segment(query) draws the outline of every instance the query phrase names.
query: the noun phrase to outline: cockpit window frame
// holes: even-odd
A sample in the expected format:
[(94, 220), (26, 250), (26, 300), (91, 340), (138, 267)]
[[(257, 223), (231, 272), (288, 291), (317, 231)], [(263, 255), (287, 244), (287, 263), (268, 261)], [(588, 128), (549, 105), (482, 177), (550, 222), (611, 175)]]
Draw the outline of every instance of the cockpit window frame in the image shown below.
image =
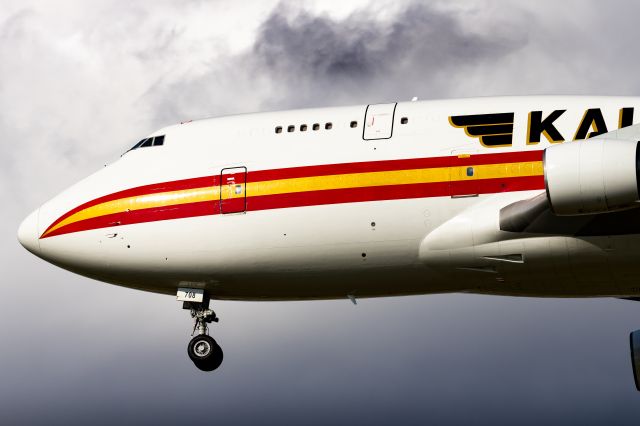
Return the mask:
[(146, 138), (141, 140), (138, 143), (133, 146), (130, 150), (133, 150), (138, 148), (148, 139)]
[(158, 136), (153, 136), (145, 138), (136, 143), (135, 145), (124, 153), (122, 155), (139, 148), (145, 148), (159, 146), (163, 146), (165, 139), (165, 135), (156, 135)]

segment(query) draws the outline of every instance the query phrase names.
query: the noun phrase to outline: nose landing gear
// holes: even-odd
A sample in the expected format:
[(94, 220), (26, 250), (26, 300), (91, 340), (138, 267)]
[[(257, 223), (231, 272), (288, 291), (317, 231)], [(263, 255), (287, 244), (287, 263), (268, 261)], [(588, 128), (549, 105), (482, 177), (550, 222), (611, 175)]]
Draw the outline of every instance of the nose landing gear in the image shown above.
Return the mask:
[(194, 363), (199, 370), (206, 371), (212, 371), (218, 368), (221, 364), (223, 360), (223, 352), (221, 348), (212, 337), (208, 335), (208, 323), (219, 321), (214, 311), (209, 308), (209, 298), (204, 298), (203, 302), (183, 302), (183, 309), (189, 309), (191, 316), (194, 320), (194, 326), (192, 336), (197, 333), (197, 335), (190, 341), (187, 349), (189, 357)]

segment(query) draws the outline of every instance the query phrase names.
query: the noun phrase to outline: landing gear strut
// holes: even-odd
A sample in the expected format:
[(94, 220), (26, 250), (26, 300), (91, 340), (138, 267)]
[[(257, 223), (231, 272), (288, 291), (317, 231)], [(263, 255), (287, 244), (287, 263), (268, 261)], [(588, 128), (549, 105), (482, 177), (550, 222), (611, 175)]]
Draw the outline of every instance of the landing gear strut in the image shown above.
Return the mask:
[(206, 371), (212, 371), (218, 368), (221, 364), (223, 360), (223, 351), (213, 338), (208, 335), (208, 323), (215, 322), (219, 320), (213, 310), (209, 309), (209, 298), (205, 297), (203, 302), (183, 302), (183, 309), (188, 309), (194, 321), (194, 326), (192, 335), (197, 334), (189, 343), (188, 348), (188, 355), (199, 370)]

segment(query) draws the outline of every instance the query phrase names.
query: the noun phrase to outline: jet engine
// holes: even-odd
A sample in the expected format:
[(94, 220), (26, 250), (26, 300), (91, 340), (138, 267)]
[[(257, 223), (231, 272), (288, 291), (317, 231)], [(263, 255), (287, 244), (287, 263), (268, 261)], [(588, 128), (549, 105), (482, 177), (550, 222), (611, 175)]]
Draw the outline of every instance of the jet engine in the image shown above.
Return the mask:
[(637, 142), (621, 140), (591, 139), (584, 141), (564, 143), (547, 148), (544, 153), (544, 173), (547, 196), (552, 210), (556, 215), (579, 215), (617, 211), (634, 207), (639, 199), (640, 151)]

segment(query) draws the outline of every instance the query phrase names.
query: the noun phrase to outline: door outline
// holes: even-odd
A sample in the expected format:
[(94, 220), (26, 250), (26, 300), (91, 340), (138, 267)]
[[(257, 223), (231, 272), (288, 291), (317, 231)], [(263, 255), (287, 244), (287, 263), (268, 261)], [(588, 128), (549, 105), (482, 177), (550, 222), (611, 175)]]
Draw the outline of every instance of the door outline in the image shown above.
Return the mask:
[[(393, 134), (393, 130), (395, 122), (395, 113), (397, 106), (397, 101), (396, 103), (376, 104), (370, 104), (366, 106), (365, 113), (363, 129), (362, 138), (367, 141), (370, 140), (387, 140), (392, 138)], [(378, 105), (393, 105), (393, 108), (391, 120), (390, 137), (372, 138), (367, 138), (365, 137), (367, 126), (367, 122), (369, 110), (370, 106), (375, 106)]]
[[(219, 196), (220, 214), (232, 214), (245, 213), (247, 204), (246, 184), (247, 178), (247, 168), (243, 166), (233, 167), (223, 168), (220, 173), (219, 190)], [(231, 191), (229, 188), (233, 186), (236, 188), (241, 185), (243, 196), (241, 201), (240, 197), (234, 198), (231, 197), (223, 199), (223, 193)], [(238, 183), (236, 179), (237, 174), (242, 176), (242, 181)], [(232, 180), (230, 180), (229, 176), (233, 176)], [(225, 175), (228, 178), (225, 180)]]
[[(465, 160), (469, 158), (473, 158), (478, 155), (478, 151), (472, 148), (470, 149), (457, 149), (451, 151), (450, 174), (449, 180), (450, 196), (453, 199), (479, 197), (479, 187), (477, 181), (478, 179), (473, 161), (466, 165), (460, 163), (465, 163)], [(453, 168), (462, 168), (466, 167), (464, 179), (456, 179), (452, 174)], [(469, 191), (460, 191), (459, 188), (463, 182), (467, 182), (467, 184), (472, 189)]]

